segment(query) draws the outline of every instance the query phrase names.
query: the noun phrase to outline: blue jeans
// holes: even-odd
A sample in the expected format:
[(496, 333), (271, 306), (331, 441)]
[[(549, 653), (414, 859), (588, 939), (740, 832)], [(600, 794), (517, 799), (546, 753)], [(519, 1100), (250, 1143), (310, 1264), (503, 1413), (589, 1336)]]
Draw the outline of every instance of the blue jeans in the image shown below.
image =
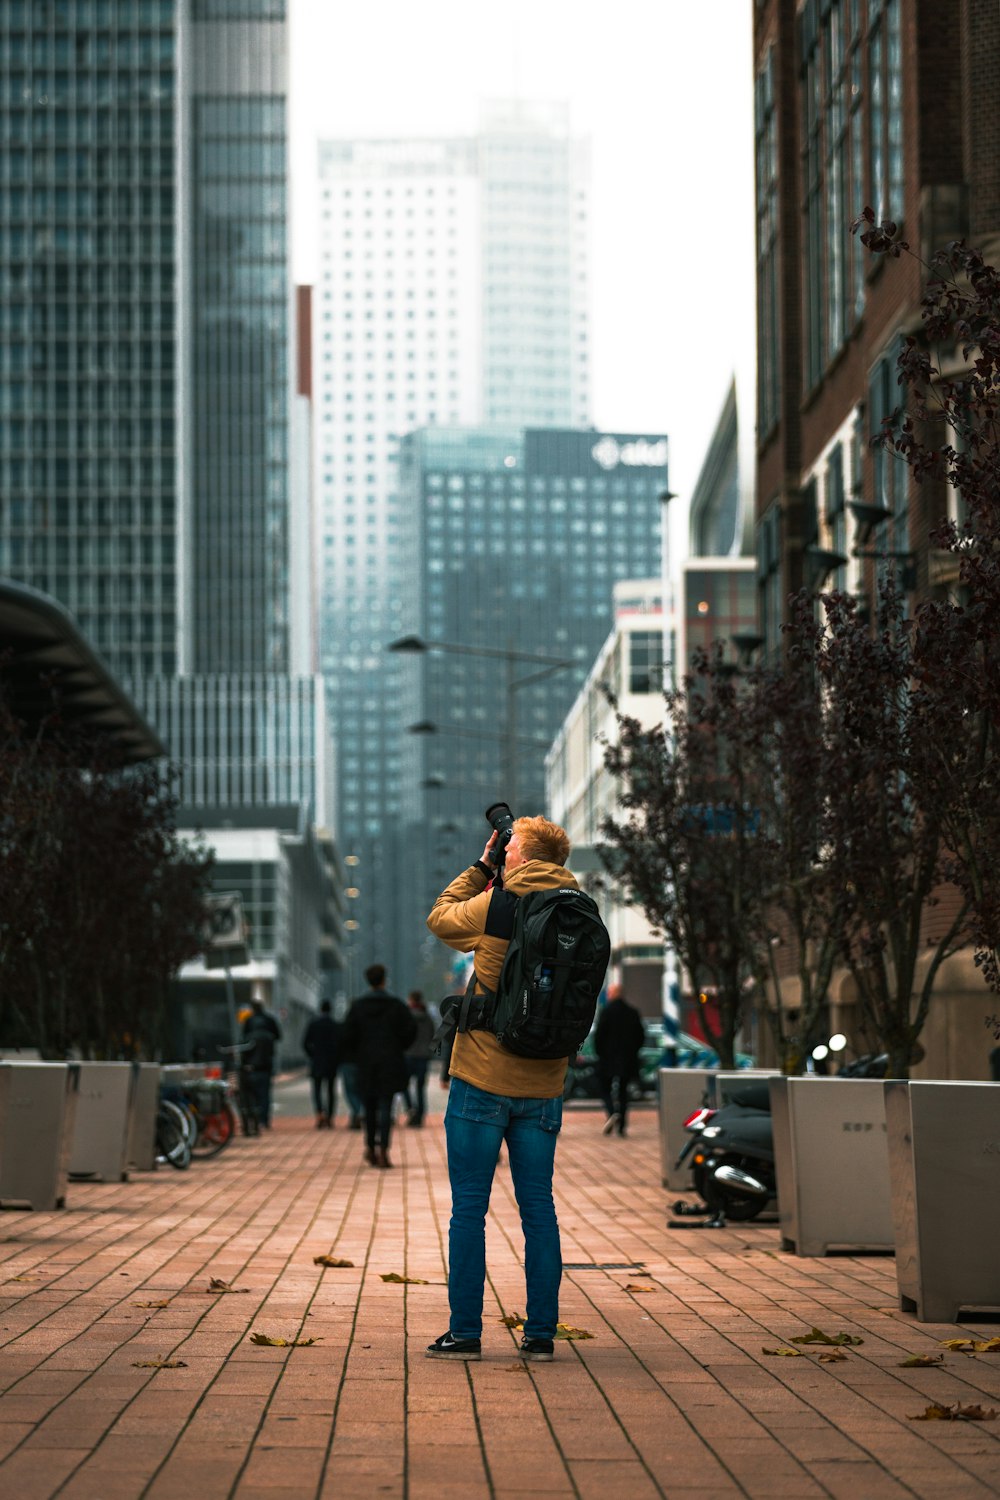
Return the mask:
[(485, 1220), (501, 1142), (506, 1141), (513, 1184), (525, 1239), (526, 1310), (524, 1332), (528, 1338), (555, 1338), (562, 1265), (559, 1232), (552, 1195), (552, 1179), (556, 1143), (562, 1116), (562, 1099), (515, 1098), (487, 1093), (462, 1080), (452, 1078), (445, 1118), (449, 1173), (453, 1203), (449, 1232), (449, 1277), (450, 1331), (455, 1338), (481, 1338), (485, 1274)]

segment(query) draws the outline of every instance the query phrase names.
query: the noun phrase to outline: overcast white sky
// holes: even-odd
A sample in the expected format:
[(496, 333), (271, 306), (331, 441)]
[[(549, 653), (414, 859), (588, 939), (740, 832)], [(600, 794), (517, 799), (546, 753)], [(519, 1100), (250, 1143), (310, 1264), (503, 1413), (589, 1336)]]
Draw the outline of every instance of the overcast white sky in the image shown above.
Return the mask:
[(475, 129), (480, 99), (518, 96), (569, 101), (575, 132), (590, 136), (593, 161), (592, 269), (593, 420), (599, 428), (669, 433), (671, 444), (671, 488), (686, 500), (694, 483), (733, 368), (753, 361), (753, 168), (751, 0), (508, 0), (292, 0), (292, 117), (294, 254), (296, 279), (311, 282), (316, 271), (316, 140), (325, 137), (466, 133)]

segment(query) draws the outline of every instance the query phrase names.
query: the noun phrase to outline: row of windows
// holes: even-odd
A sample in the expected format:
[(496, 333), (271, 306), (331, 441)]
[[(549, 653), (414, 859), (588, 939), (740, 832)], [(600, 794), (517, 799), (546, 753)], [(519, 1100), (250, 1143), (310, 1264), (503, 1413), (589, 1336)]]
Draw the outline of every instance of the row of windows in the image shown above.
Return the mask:
[(172, 31), (139, 32), (103, 30), (96, 33), (38, 30), (30, 35), (13, 31), (0, 34), (0, 66), (87, 70), (94, 68), (118, 68), (162, 66), (172, 63), (174, 58), (174, 37)]
[(10, 560), (14, 564), (25, 563), (33, 554), (35, 559), (66, 566), (77, 565), (84, 568), (117, 565), (156, 567), (162, 564), (172, 565), (175, 557), (175, 540), (172, 534), (160, 537), (144, 535), (135, 537), (118, 534), (111, 536), (21, 535), (11, 532), (7, 545), (11, 549)]
[(172, 187), (163, 188), (118, 186), (114, 188), (95, 189), (84, 187), (71, 189), (33, 188), (30, 193), (24, 189), (0, 189), (0, 213), (8, 217), (69, 221), (78, 219), (89, 222), (95, 219), (120, 220), (124, 218), (172, 220), (174, 213), (174, 195)]
[(197, 156), (197, 172), (202, 181), (220, 178), (225, 180), (283, 178), (287, 169), (287, 151), (284, 141), (263, 140), (253, 141), (223, 141), (209, 140), (200, 143)]
[(30, 74), (12, 71), (0, 79), (0, 104), (7, 106), (32, 104), (52, 110), (55, 118), (53, 130), (55, 140), (67, 138), (60, 133), (59, 114), (71, 108), (92, 107), (99, 109), (124, 107), (130, 104), (160, 104), (173, 98), (175, 76), (172, 70), (150, 70), (113, 72), (103, 70), (82, 74), (54, 71)]
[[(16, 262), (53, 255), (103, 260), (134, 257), (141, 259), (172, 258), (174, 247), (174, 228), (132, 228), (120, 225), (98, 230), (87, 227), (71, 228), (65, 225), (30, 228), (0, 226), (0, 259)], [(13, 265), (8, 269), (11, 286), (16, 286), (26, 269)]]
[(130, 0), (126, 7), (117, 0), (48, 0), (43, 11), (37, 0), (6, 0), (1, 15), (3, 24), (10, 31), (30, 30), (41, 19), (59, 29), (96, 27), (106, 30), (127, 18), (137, 28), (172, 27), (177, 0)]
[(51, 187), (47, 183), (72, 184), (78, 189), (75, 202), (78, 212), (82, 205), (92, 212), (97, 203), (89, 189), (85, 198), (80, 196), (90, 180), (154, 182), (173, 179), (174, 159), (173, 147), (136, 146), (129, 148), (92, 147), (80, 146), (73, 149), (62, 147), (49, 152), (41, 142), (32, 154), (34, 183), (30, 188), (5, 188), (0, 203), (12, 213), (46, 215), (71, 212), (74, 202), (70, 186)]
[(144, 335), (160, 332), (172, 336), (163, 345), (172, 344), (175, 327), (175, 310), (173, 302), (92, 302), (84, 304), (68, 300), (61, 303), (42, 304), (32, 309), (32, 333), (36, 336), (31, 343), (12, 342), (0, 347), (0, 370), (24, 371), (35, 363), (34, 352), (47, 335), (50, 341), (75, 335), (76, 345), (53, 343), (57, 358), (61, 350), (79, 347), (95, 335), (105, 336), (113, 331), (116, 336), (133, 334)]
[[(74, 110), (47, 105), (31, 113), (30, 134), (35, 141), (82, 146), (110, 143), (114, 145), (172, 143), (174, 134), (174, 111), (170, 108), (151, 108), (127, 109), (120, 98), (114, 96), (100, 102), (79, 100)], [(23, 130), (22, 139), (27, 140), (29, 127), (24, 105), (38, 102), (32, 89), (15, 83), (11, 75), (6, 81), (0, 78), (0, 127), (6, 122), (8, 131)], [(14, 155), (13, 151), (0, 151), (0, 165), (5, 155)]]
[[(174, 288), (174, 269), (172, 259), (150, 265), (135, 265), (130, 262), (118, 264), (103, 262), (99, 264), (75, 263), (62, 264), (46, 263), (24, 264), (2, 268), (10, 284), (20, 293), (35, 299), (86, 299), (113, 298), (117, 301), (131, 296), (152, 297), (172, 297)], [(4, 327), (5, 305), (0, 301), (0, 328)]]

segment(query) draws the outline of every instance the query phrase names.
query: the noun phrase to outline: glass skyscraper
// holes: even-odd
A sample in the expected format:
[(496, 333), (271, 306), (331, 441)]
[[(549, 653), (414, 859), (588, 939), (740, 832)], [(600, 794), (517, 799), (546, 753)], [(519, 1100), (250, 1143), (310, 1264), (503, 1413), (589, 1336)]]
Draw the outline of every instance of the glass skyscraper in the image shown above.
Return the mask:
[[(287, 201), (287, 34), (282, 0), (2, 0), (0, 24), (0, 572), (51, 593), (66, 605), (182, 765), (181, 799), (208, 828), (239, 817), (266, 830), (270, 809), (303, 808), (306, 822), (332, 821), (325, 711), (316, 671), (311, 579), (308, 507), (293, 501), (291, 442), (293, 329)], [(315, 951), (306, 988), (317, 984)], [(299, 950), (300, 979), (311, 961)]]
[(323, 142), (320, 146), (320, 279), (315, 304), (316, 468), (322, 518), (321, 611), (322, 664), (338, 741), (338, 821), (344, 849), (357, 859), (356, 940), (362, 962), (385, 961), (399, 986), (405, 986), (401, 867), (408, 855), (396, 843), (407, 811), (401, 795), (405, 747), (399, 706), (405, 682), (400, 663), (384, 649), (401, 630), (411, 561), (403, 534), (408, 520), (399, 501), (397, 460), (403, 435), (429, 424), (585, 424), (588, 411), (588, 164), (586, 144), (572, 137), (565, 107), (520, 102), (489, 105), (476, 135), (459, 139), (391, 139)]
[(404, 555), (408, 562), (402, 599), (405, 633), (460, 648), (404, 656), (403, 718), (409, 747), (402, 787), (411, 903), (404, 922), (405, 960), (425, 977), (441, 968), (439, 945), (423, 942), (423, 919), (443, 885), (476, 856), (475, 840), (488, 834), (482, 812), (491, 800), (508, 800), (517, 815), (545, 812), (545, 755), (612, 625), (614, 583), (658, 573), (662, 505), (658, 497), (667, 484), (668, 443), (664, 435), (602, 434), (592, 429), (446, 428), (422, 430), (404, 439), (399, 473)]
[(4, 0), (0, 16), (0, 572), (56, 595), (119, 675), (170, 674), (177, 668), (178, 388), (177, 302), (178, 157), (177, 152), (178, 41), (173, 0), (119, 3), (108, 0)]

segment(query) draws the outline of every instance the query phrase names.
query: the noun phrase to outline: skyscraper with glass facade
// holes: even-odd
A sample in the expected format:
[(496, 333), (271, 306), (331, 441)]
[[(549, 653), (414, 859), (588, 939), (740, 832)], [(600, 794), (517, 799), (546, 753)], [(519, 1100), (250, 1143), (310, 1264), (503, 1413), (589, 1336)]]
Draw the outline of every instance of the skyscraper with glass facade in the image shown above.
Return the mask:
[(178, 415), (177, 272), (179, 181), (177, 148), (178, 49), (173, 0), (113, 4), (110, 0), (8, 0), (0, 9), (0, 535), (0, 572), (56, 595), (119, 675), (170, 674), (178, 667)]
[(399, 707), (404, 678), (384, 647), (403, 628), (402, 598), (410, 568), (398, 498), (397, 459), (402, 436), (426, 424), (518, 423), (581, 424), (587, 420), (587, 154), (570, 133), (565, 111), (552, 105), (490, 105), (477, 135), (466, 139), (333, 141), (320, 144), (321, 272), (314, 317), (317, 418), (316, 462), (323, 530), (321, 621), (322, 664), (338, 739), (338, 813), (343, 845), (358, 861), (357, 939), (362, 961), (385, 960), (405, 984), (397, 959), (401, 926), (398, 832), (405, 811), (400, 794), (404, 752)]
[(315, 679), (310, 611), (290, 604), (310, 590), (309, 543), (294, 533), (306, 513), (291, 502), (292, 310), (287, 213), (287, 45), (284, 0), (7, 0), (0, 16), (0, 572), (54, 594), (72, 613), (182, 764), (181, 795), (208, 827), (228, 809), (253, 807), (261, 827), (275, 803), (295, 802), (313, 820), (331, 817), (323, 698)]
[(404, 935), (408, 962), (428, 975), (441, 969), (439, 944), (422, 942), (423, 918), (445, 882), (476, 855), (475, 839), (488, 833), (482, 812), (491, 800), (506, 799), (518, 815), (545, 811), (545, 755), (612, 625), (614, 583), (659, 571), (661, 494), (667, 483), (668, 442), (664, 435), (600, 433), (592, 429), (443, 428), (418, 431), (403, 440), (400, 470), (404, 552), (408, 560), (403, 597), (404, 628), (433, 649), (399, 654), (405, 680), (401, 700), (408, 747), (402, 788), (408, 858), (413, 869)]

